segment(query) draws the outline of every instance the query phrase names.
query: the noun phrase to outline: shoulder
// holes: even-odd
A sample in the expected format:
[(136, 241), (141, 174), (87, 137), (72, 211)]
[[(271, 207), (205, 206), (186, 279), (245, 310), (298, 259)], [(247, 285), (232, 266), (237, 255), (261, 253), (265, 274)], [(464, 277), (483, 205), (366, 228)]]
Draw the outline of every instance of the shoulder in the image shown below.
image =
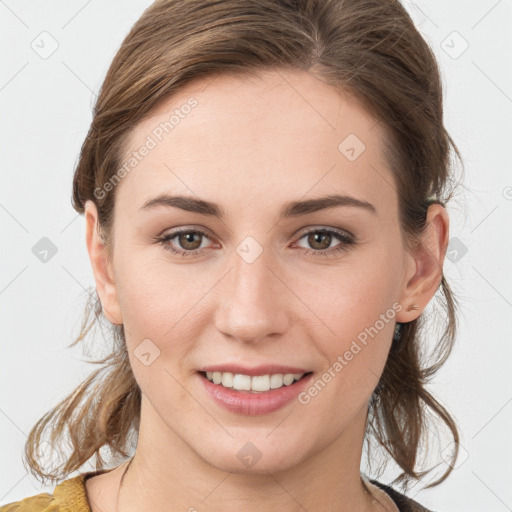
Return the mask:
[(394, 501), (400, 512), (433, 512), (412, 499), (401, 493), (390, 486), (379, 482), (376, 480), (370, 479), (370, 482), (378, 487), (387, 493), (392, 499)]
[(90, 509), (85, 490), (84, 477), (87, 473), (65, 480), (56, 486), (52, 494), (46, 493), (42, 493), (24, 498), (24, 499), (6, 504), (0, 506), (0, 512), (57, 512), (65, 510), (73, 510), (73, 512), (90, 512)]
[(53, 495), (46, 493), (43, 493), (25, 498), (24, 499), (1, 506), (0, 507), (0, 512), (46, 512), (52, 510), (57, 510), (52, 505), (55, 501)]

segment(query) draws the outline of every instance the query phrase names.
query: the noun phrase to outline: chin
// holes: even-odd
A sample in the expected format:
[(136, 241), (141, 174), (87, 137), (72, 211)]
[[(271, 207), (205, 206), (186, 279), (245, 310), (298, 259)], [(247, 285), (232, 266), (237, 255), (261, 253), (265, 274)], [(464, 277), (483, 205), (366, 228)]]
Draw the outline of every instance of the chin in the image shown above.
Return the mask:
[(249, 436), (244, 436), (244, 440), (235, 440), (231, 443), (226, 443), (222, 445), (216, 444), (215, 449), (203, 450), (197, 452), (208, 464), (222, 471), (238, 474), (266, 475), (268, 473), (277, 473), (288, 470), (299, 464), (306, 456), (303, 443), (298, 446), (280, 444), (279, 449), (265, 437), (267, 432), (260, 437), (252, 436), (252, 442)]

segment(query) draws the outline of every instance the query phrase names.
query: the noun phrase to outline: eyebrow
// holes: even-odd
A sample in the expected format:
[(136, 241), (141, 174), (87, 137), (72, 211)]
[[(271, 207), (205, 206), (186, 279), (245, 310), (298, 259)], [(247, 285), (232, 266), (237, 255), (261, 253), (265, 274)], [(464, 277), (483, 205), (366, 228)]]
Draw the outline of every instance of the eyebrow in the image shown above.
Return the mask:
[[(343, 206), (360, 207), (374, 214), (377, 214), (376, 208), (370, 203), (347, 195), (334, 194), (324, 197), (305, 200), (292, 201), (284, 204), (279, 217), (281, 219), (300, 216), (331, 208)], [(154, 208), (160, 206), (172, 207), (199, 214), (216, 217), (222, 219), (226, 217), (226, 213), (220, 205), (212, 202), (187, 196), (177, 195), (169, 195), (164, 193), (146, 201), (140, 210), (146, 211)]]

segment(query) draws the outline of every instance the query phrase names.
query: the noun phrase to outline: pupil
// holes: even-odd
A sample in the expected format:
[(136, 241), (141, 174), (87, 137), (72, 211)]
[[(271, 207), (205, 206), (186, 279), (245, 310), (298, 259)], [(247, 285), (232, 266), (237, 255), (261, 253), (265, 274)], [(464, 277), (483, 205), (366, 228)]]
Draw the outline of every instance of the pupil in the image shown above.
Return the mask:
[[(183, 235), (181, 236), (183, 236), (185, 240), (185, 244), (182, 244), (182, 247), (183, 246), (190, 249), (190, 248), (194, 249), (194, 240), (192, 239), (198, 235), (195, 233), (187, 233)], [(191, 247), (186, 244), (192, 244), (192, 247)], [(197, 242), (196, 240), (196, 244), (197, 246)]]
[(326, 240), (327, 242), (328, 243), (320, 244), (320, 249), (323, 249), (328, 247), (330, 243), (330, 235), (325, 233), (316, 233), (312, 235), (312, 243), (310, 242), (313, 246), (323, 238), (325, 243)]

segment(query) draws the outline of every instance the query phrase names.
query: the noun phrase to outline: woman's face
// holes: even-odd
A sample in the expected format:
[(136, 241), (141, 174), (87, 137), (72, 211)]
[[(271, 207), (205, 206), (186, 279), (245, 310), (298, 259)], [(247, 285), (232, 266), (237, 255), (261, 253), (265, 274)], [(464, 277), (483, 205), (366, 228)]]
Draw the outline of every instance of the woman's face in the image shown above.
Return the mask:
[[(307, 73), (267, 71), (258, 78), (218, 77), (189, 84), (138, 125), (129, 137), (121, 183), (112, 185), (115, 195), (114, 239), (109, 282), (97, 288), (107, 315), (114, 322), (124, 324), (132, 370), (143, 394), (141, 436), (155, 451), (178, 446), (211, 465), (226, 471), (259, 472), (287, 469), (318, 454), (361, 443), (369, 399), (381, 375), (391, 343), (395, 322), (413, 320), (420, 312), (404, 313), (409, 301), (407, 284), (415, 271), (414, 259), (404, 250), (399, 227), (397, 190), (383, 154), (383, 128), (352, 97), (343, 95)], [(221, 384), (209, 383), (201, 371), (219, 371), (209, 376), (230, 386), (229, 373), (245, 375), (235, 378), (236, 386), (273, 387), (265, 392), (227, 390)], [(295, 384), (286, 385), (278, 374), (313, 372)], [(321, 209), (320, 197), (347, 196), (336, 205)], [(172, 201), (171, 196), (183, 196), (188, 200)], [(89, 201), (88, 212), (96, 211)]]

